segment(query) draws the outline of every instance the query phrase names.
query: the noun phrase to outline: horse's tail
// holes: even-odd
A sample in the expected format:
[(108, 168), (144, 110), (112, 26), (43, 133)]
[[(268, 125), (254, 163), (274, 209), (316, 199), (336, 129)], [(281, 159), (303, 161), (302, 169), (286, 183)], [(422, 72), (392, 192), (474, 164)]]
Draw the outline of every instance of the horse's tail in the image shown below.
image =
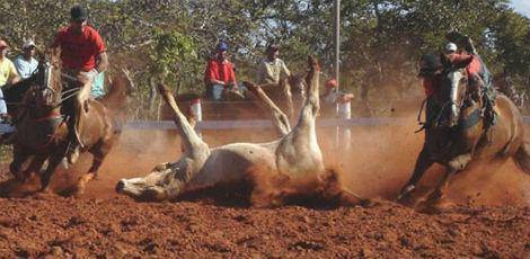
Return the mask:
[(517, 151), (514, 157), (514, 160), (516, 163), (525, 173), (530, 174), (530, 142), (527, 138), (527, 136), (526, 135), (523, 142)]

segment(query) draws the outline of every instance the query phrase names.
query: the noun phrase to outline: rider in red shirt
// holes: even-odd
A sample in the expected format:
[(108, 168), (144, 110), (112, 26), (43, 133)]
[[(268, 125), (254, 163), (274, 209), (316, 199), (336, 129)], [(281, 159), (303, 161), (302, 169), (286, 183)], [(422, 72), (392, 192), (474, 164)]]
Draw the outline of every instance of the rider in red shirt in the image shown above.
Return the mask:
[(420, 60), (420, 72), (418, 76), (422, 79), (422, 83), (426, 96), (426, 108), (425, 112), (426, 118), (426, 126), (432, 122), (431, 120), (434, 119), (432, 114), (435, 114), (437, 109), (440, 109), (436, 103), (433, 99), (439, 88), (439, 84), (440, 80), (439, 76), (441, 76), (443, 67), (440, 61), (439, 57), (433, 54), (424, 54)]
[(462, 49), (459, 53), (458, 48), (456, 44), (451, 42), (447, 44), (446, 49), (445, 56), (452, 64), (467, 63), (466, 70), (468, 77), (468, 89), (470, 90), (472, 98), (477, 101), (482, 100), (484, 103), (484, 119), (486, 126), (486, 132), (495, 122), (495, 114), (494, 110), (495, 100), (495, 90), (492, 85), (491, 75), (484, 63), (478, 54), (473, 43), (469, 37), (460, 34), (456, 32), (452, 32), (447, 35), (448, 39), (460, 42)]
[(79, 135), (78, 126), (88, 106), (86, 103), (90, 95), (91, 85), (98, 73), (104, 72), (108, 66), (108, 61), (105, 44), (97, 31), (93, 28), (87, 25), (88, 14), (86, 9), (80, 6), (75, 6), (70, 9), (71, 19), (71, 23), (69, 27), (62, 28), (58, 33), (51, 48), (60, 48), (63, 72), (78, 80), (67, 87), (80, 87), (77, 97), (73, 101), (73, 106), (66, 110), (71, 118), (68, 122), (71, 143), (68, 154), (68, 161), (73, 164), (77, 161), (79, 154), (79, 149), (82, 144)]
[(216, 50), (215, 57), (208, 62), (207, 67), (205, 71), (204, 81), (207, 87), (207, 88), (211, 88), (213, 99), (217, 101), (221, 99), (221, 95), (224, 90), (229, 90), (230, 86), (232, 86), (231, 91), (237, 91), (238, 89), (236, 78), (234, 70), (233, 65), (227, 58), (227, 54), (228, 46), (226, 43), (222, 42), (217, 45)]

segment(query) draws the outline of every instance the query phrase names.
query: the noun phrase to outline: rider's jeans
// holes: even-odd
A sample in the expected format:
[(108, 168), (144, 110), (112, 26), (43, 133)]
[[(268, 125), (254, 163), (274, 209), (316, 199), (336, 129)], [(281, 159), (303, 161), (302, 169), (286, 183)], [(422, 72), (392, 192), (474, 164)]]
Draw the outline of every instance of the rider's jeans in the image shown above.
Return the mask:
[(7, 111), (6, 101), (5, 103), (3, 92), (1, 88), (0, 89), (0, 114), (5, 114), (9, 113)]
[(219, 84), (214, 84), (213, 87), (213, 100), (218, 101), (220, 101), (222, 96), (222, 93), (225, 87)]

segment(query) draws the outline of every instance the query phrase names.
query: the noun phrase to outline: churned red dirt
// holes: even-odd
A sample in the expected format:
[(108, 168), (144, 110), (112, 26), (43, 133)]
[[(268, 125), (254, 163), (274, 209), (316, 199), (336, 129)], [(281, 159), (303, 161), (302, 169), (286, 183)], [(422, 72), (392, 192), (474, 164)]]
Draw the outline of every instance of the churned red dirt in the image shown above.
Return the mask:
[[(34, 195), (23, 198), (0, 198), (0, 257), (99, 258), (126, 258), (143, 257), (190, 258), (236, 257), (251, 258), (411, 258), (426, 257), (445, 258), (468, 257), (503, 258), (530, 258), (530, 177), (520, 171), (510, 162), (498, 168), (487, 166), (457, 175), (448, 188), (448, 200), (458, 205), (448, 212), (433, 214), (419, 213), (410, 208), (391, 202), (409, 176), (422, 143), (422, 134), (413, 134), (414, 126), (353, 127), (350, 150), (343, 145), (337, 148), (333, 137), (335, 129), (323, 129), (319, 132), (321, 144), (328, 166), (337, 170), (346, 185), (362, 195), (377, 199), (372, 207), (333, 207), (326, 204), (306, 204), (267, 209), (249, 208), (246, 201), (238, 197), (218, 198), (223, 194), (212, 192), (175, 202), (153, 203), (140, 203), (114, 193), (114, 185), (121, 178), (145, 175), (157, 163), (176, 160), (180, 152), (179, 138), (168, 132), (146, 131), (127, 131), (102, 168), (99, 179), (91, 182), (86, 194), (80, 198), (64, 197), (57, 195)], [(249, 132), (205, 132), (205, 139), (211, 146), (238, 141), (255, 142), (274, 140), (275, 136), (265, 130)], [(60, 194), (89, 166), (87, 161), (82, 161), (78, 167), (68, 171), (61, 170), (53, 178), (55, 189)], [(420, 191), (428, 189), (440, 174), (440, 168), (434, 167), (421, 184)], [(12, 188), (12, 196), (23, 195), (22, 188)], [(2, 178), (7, 179), (6, 167), (2, 167)]]
[(530, 209), (521, 207), (463, 208), (460, 212), (438, 215), (421, 214), (395, 204), (385, 203), (369, 208), (355, 207), (324, 210), (294, 206), (290, 206), (273, 209), (261, 209), (217, 206), (198, 202), (158, 203), (137, 203), (125, 197), (102, 199), (82, 199), (51, 197), (34, 197), (24, 199), (0, 200), (0, 251), (3, 257), (39, 257), (43, 256), (84, 258), (89, 257), (147, 257), (153, 255), (169, 258), (260, 257), (282, 258), (317, 257), (323, 258), (340, 257), (384, 257), (391, 258), (436, 257), (454, 258), (464, 256), (495, 258), (524, 258), (530, 256)]

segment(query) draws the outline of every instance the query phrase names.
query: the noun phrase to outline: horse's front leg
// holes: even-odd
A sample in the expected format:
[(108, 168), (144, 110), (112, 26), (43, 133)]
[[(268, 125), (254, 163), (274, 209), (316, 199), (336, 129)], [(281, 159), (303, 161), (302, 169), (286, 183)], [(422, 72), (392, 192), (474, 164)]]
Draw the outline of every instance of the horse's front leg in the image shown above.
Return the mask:
[(448, 207), (443, 205), (442, 206), (443, 196), (444, 195), (443, 191), (446, 187), (448, 185), (450, 176), (456, 173), (465, 169), (468, 165), (472, 158), (470, 153), (466, 153), (457, 156), (448, 162), (446, 166), (446, 171), (435, 187), (435, 189), (429, 194), (424, 202), (421, 201), (422, 207), (429, 209), (438, 211), (444, 207)]
[(447, 167), (446, 171), (442, 177), (438, 182), (434, 190), (428, 195), (426, 199), (420, 202), (416, 207), (417, 210), (437, 211), (437, 204), (442, 200), (443, 194), (443, 190), (446, 186), (448, 182), (449, 177), (456, 172), (458, 171), (451, 168), (452, 167)]
[(24, 170), (23, 174), (26, 179), (27, 179), (31, 178), (33, 174), (40, 174), (42, 168), (44, 163), (48, 157), (48, 155), (46, 154), (38, 154), (33, 157), (30, 164), (26, 170)]
[(21, 168), (23, 164), (27, 161), (30, 156), (31, 155), (27, 152), (26, 152), (21, 148), (16, 145), (15, 146), (13, 152), (13, 161), (11, 162), (9, 167), (10, 171), (13, 175), (18, 181), (24, 181), (26, 177), (25, 176), (21, 171)]
[(58, 166), (62, 161), (64, 152), (56, 152), (58, 153), (54, 153), (50, 156), (47, 168), (41, 176), (41, 192), (50, 192), (49, 186), (51, 178), (53, 174)]
[(413, 173), (411, 177), (401, 190), (397, 198), (397, 201), (400, 202), (409, 197), (412, 192), (416, 189), (417, 182), (421, 179), (425, 172), (435, 162), (431, 158), (426, 146), (424, 146), (417, 159), (415, 165)]
[(76, 187), (75, 195), (78, 196), (83, 195), (85, 192), (86, 186), (90, 180), (97, 178), (99, 169), (108, 153), (108, 150), (99, 149), (92, 152), (93, 156), (93, 161), (91, 166), (88, 172), (84, 175), (80, 177), (79, 178)]

